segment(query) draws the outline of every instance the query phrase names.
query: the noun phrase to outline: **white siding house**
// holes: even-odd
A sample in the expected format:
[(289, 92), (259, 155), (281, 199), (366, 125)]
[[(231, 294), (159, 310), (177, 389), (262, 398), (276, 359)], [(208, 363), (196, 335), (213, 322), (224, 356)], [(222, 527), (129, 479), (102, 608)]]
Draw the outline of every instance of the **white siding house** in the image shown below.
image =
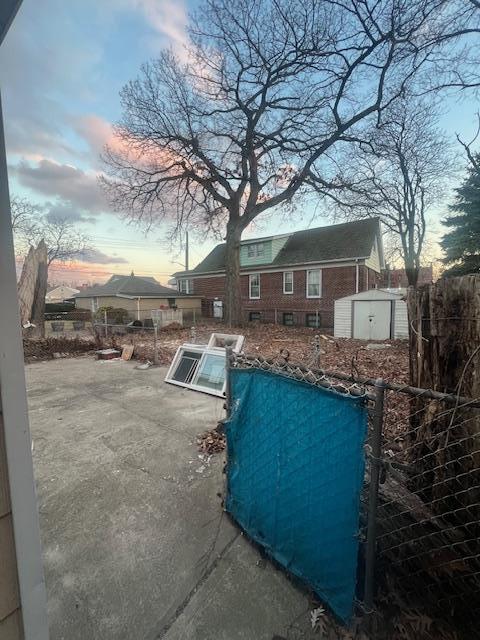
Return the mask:
[(402, 293), (378, 289), (366, 291), (335, 300), (334, 323), (334, 337), (352, 338), (370, 340), (403, 339), (408, 338), (408, 323), (407, 306)]

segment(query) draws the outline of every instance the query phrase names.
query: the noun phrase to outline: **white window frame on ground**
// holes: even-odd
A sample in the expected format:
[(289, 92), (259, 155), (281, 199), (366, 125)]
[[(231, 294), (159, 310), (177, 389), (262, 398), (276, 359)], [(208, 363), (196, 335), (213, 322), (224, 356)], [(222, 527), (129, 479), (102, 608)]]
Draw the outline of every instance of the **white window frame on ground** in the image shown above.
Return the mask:
[[(293, 294), (294, 286), (294, 272), (292, 271), (287, 271), (283, 272), (283, 293), (286, 294)], [(289, 283), (286, 278), (287, 274), (291, 276), (291, 280)], [(287, 286), (285, 285), (291, 285), (291, 290), (287, 290)]]
[(180, 293), (189, 294), (193, 292), (192, 280), (183, 278), (178, 280), (178, 290)]
[(264, 243), (258, 243), (254, 244), (251, 244), (247, 245), (247, 254), (249, 258), (257, 258), (264, 257), (265, 253), (265, 250)]
[[(200, 391), (216, 396), (225, 397), (226, 381), (225, 377), (221, 390), (199, 384), (199, 379), (206, 362), (209, 358), (216, 357), (221, 359), (225, 364), (225, 351), (222, 349), (208, 349), (204, 346), (185, 344), (177, 349), (177, 351), (165, 378), (165, 381), (175, 385)], [(197, 364), (193, 366), (188, 376), (188, 381), (184, 382), (173, 379), (178, 366), (183, 357), (185, 352), (189, 353), (192, 352), (198, 354)]]
[[(260, 274), (258, 273), (254, 273), (256, 274), (250, 274), (249, 277), (249, 299), (260, 299), (261, 291), (260, 278)], [(252, 295), (252, 283), (255, 278), (258, 280), (258, 283), (253, 285), (253, 286), (258, 288), (258, 295)]]
[[(306, 298), (322, 298), (322, 269), (312, 269), (306, 271)], [(318, 294), (310, 294), (309, 289), (310, 285), (314, 285), (318, 286)], [(318, 282), (310, 282), (310, 275), (314, 273), (318, 273)]]
[(215, 332), (210, 335), (210, 338), (207, 344), (207, 349), (213, 349), (218, 348), (224, 350), (228, 346), (230, 346), (234, 352), (239, 353), (241, 352), (243, 345), (245, 339), (243, 335), (218, 333)]

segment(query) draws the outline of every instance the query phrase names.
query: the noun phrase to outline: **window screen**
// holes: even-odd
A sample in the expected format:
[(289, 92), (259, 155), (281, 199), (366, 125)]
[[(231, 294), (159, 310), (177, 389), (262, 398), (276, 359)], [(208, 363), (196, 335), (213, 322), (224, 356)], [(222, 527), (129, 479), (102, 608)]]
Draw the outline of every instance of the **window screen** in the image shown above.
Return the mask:
[(190, 351), (183, 351), (173, 375), (171, 376), (173, 380), (185, 383), (190, 384), (197, 370), (200, 358), (202, 354)]

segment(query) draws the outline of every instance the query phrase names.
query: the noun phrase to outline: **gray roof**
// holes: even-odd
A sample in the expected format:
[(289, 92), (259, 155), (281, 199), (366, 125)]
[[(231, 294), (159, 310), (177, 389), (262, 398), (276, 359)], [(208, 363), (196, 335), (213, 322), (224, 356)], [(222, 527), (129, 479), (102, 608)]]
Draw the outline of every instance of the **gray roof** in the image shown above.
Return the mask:
[(144, 278), (133, 275), (125, 276), (114, 275), (103, 285), (96, 285), (83, 290), (74, 296), (77, 298), (86, 297), (96, 297), (121, 295), (137, 297), (143, 297), (143, 296), (164, 298), (173, 297), (185, 297), (187, 294), (181, 294), (177, 290), (167, 287), (162, 286), (153, 278), (148, 277)]
[[(370, 254), (376, 237), (380, 240), (380, 230), (378, 217), (363, 220), (304, 230), (289, 234), (288, 240), (272, 262), (254, 265), (258, 267), (279, 267), (357, 258), (367, 258)], [(192, 275), (225, 270), (225, 264), (226, 244), (220, 244), (215, 247), (202, 262), (189, 272), (181, 272), (174, 275), (192, 274)]]

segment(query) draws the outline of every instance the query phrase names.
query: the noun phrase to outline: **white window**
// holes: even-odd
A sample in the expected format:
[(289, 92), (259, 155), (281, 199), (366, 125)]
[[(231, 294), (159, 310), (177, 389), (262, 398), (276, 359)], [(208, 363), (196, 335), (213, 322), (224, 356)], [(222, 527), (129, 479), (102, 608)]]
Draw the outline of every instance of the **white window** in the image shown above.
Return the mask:
[(260, 274), (250, 274), (249, 279), (249, 299), (260, 299)]
[(283, 293), (286, 294), (293, 294), (293, 271), (287, 271), (283, 273)]
[(99, 307), (99, 304), (98, 297), (93, 297), (91, 301), (91, 308), (93, 313), (96, 313)]
[(306, 287), (306, 298), (321, 298), (321, 281), (322, 281), (320, 268), (313, 270), (307, 270)]
[(193, 283), (191, 280), (185, 279), (179, 279), (178, 282), (178, 290), (179, 292), (187, 294), (192, 293), (193, 289)]
[(262, 243), (258, 243), (256, 244), (251, 244), (247, 245), (247, 253), (249, 258), (263, 258), (265, 253), (264, 244)]

